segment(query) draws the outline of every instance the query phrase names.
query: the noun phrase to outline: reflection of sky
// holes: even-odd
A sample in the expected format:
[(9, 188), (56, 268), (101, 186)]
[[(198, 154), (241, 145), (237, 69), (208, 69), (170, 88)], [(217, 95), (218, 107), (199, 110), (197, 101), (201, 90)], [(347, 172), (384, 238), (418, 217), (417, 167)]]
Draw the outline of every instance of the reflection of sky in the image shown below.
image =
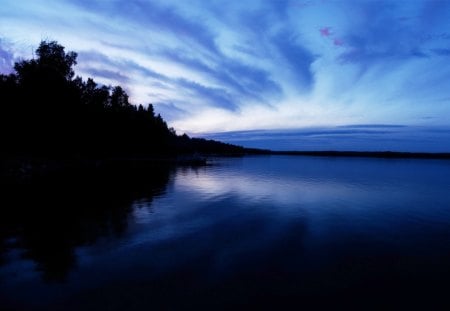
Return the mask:
[[(247, 1), (157, 0), (153, 1), (123, 0), (110, 1), (64, 0), (3, 0), (0, 9), (0, 72), (9, 72), (13, 62), (23, 57), (29, 58), (41, 39), (53, 39), (80, 54), (76, 72), (86, 77), (91, 76), (101, 83), (124, 85), (134, 103), (154, 103), (157, 109), (179, 132), (200, 133), (269, 129), (293, 129), (311, 126), (328, 126), (361, 124), (448, 125), (450, 113), (450, 68), (448, 60), (450, 53), (450, 1), (333, 1), (315, 0)], [(306, 141), (310, 146), (320, 148), (322, 143), (329, 143), (335, 138), (317, 138), (317, 143)], [(384, 138), (366, 142), (370, 149)], [(336, 142), (339, 146), (346, 141), (337, 138)]]
[[(21, 300), (29, 303), (71, 298), (75, 304), (84, 303), (81, 298), (104, 298), (108, 293), (108, 301), (120, 300), (121, 294), (138, 293), (147, 299), (153, 292), (149, 288), (163, 280), (163, 291), (185, 279), (200, 283), (208, 288), (214, 281), (220, 284), (236, 272), (238, 283), (245, 279), (249, 268), (256, 267), (257, 280), (264, 279), (271, 268), (285, 268), (290, 277), (292, 271), (303, 271), (295, 281), (303, 281), (308, 272), (313, 284), (318, 280), (317, 267), (338, 266), (331, 272), (342, 271), (341, 261), (354, 268), (354, 262), (378, 266), (383, 274), (392, 272), (389, 267), (404, 271), (408, 281), (418, 272), (417, 267), (426, 267), (425, 272), (440, 273), (448, 271), (448, 259), (441, 254), (448, 254), (450, 216), (448, 195), (450, 167), (449, 161), (427, 160), (396, 160), (353, 158), (329, 158), (273, 156), (216, 159), (216, 165), (198, 168), (177, 168), (165, 191), (149, 200), (137, 200), (131, 208), (126, 232), (118, 237), (103, 237), (90, 244), (76, 248), (77, 266), (70, 275), (68, 282), (58, 287), (51, 284), (39, 285), (39, 273), (32, 272), (32, 265), (24, 259), (18, 264), (0, 268), (0, 274), (10, 285), (5, 293), (15, 297), (26, 297)], [(328, 281), (333, 272), (318, 275)], [(17, 270), (22, 273), (21, 277), (15, 276)], [(380, 277), (375, 270), (374, 279)], [(385, 270), (386, 258), (389, 264)]]
[[(224, 226), (231, 226), (241, 220), (265, 218), (266, 233), (281, 229), (284, 225), (300, 219), (307, 222), (311, 234), (321, 234), (325, 232), (352, 230), (384, 230), (387, 235), (400, 223), (415, 223), (419, 219), (427, 226), (445, 227), (449, 216), (446, 205), (449, 166), (446, 161), (394, 160), (355, 158), (267, 157), (268, 156), (220, 160), (215, 166), (196, 169), (179, 169), (175, 175), (171, 188), (165, 196), (155, 199), (149, 208), (144, 205), (134, 211), (132, 240), (124, 243), (124, 251), (128, 248), (174, 240)], [(436, 213), (442, 216), (442, 222), (437, 222)], [(432, 208), (422, 208), (431, 204)]]
[(326, 180), (304, 179), (294, 176), (279, 178), (272, 176), (272, 178), (255, 174), (236, 173), (228, 178), (224, 178), (213, 170), (203, 172), (201, 175), (191, 176), (177, 176), (176, 181), (176, 187), (197, 192), (206, 200), (211, 200), (218, 199), (232, 195), (236, 196), (241, 200), (252, 204), (256, 204), (261, 201), (269, 202), (274, 205), (279, 206), (295, 205), (318, 200), (325, 192), (329, 196), (333, 197), (344, 196), (353, 190), (345, 184), (330, 180)]

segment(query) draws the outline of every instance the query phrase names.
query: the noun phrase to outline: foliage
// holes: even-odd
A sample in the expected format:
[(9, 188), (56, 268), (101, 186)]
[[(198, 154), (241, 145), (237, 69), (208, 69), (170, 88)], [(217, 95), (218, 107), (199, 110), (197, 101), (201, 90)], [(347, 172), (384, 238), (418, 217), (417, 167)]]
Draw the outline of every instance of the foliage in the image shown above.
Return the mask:
[(75, 77), (73, 66), (77, 64), (77, 54), (73, 52), (66, 53), (64, 47), (53, 41), (48, 42), (42, 41), (36, 52), (36, 59), (21, 61), (15, 64), (15, 73), (8, 75), (0, 75), (1, 117), (1, 132), (3, 144), (3, 153), (12, 156), (64, 157), (71, 156), (92, 158), (118, 156), (129, 157), (199, 152), (208, 152), (213, 153), (226, 152), (230, 153), (243, 152), (243, 148), (217, 142), (189, 138), (187, 135), (177, 136), (174, 130), (169, 128), (160, 115), (155, 115), (152, 103), (145, 107), (141, 105), (137, 107), (129, 103), (127, 94), (121, 86), (110, 87), (97, 84), (93, 79), (89, 78), (85, 81), (80, 77)]

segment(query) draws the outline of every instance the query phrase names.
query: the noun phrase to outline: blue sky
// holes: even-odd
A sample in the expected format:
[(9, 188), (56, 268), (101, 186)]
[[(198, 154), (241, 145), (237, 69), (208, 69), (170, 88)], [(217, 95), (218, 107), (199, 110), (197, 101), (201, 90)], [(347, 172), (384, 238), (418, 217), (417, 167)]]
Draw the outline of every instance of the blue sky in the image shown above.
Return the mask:
[[(329, 130), (351, 125), (399, 125), (414, 128), (410, 133), (416, 133), (417, 129), (450, 126), (450, 1), (329, 1), (325, 0), (245, 1), (166, 0), (160, 1), (128, 0), (95, 1), (91, 0), (3, 0), (0, 9), (0, 71), (5, 73), (11, 70), (13, 62), (21, 58), (30, 58), (41, 40), (55, 40), (79, 54), (76, 72), (85, 78), (92, 77), (100, 83), (124, 86), (135, 104), (153, 103), (156, 110), (180, 133), (195, 135), (229, 132), (248, 133), (257, 129), (259, 133), (287, 131)], [(393, 137), (390, 126), (377, 144)], [(353, 131), (364, 135), (360, 127), (352, 127)], [(222, 137), (228, 141), (232, 134)]]

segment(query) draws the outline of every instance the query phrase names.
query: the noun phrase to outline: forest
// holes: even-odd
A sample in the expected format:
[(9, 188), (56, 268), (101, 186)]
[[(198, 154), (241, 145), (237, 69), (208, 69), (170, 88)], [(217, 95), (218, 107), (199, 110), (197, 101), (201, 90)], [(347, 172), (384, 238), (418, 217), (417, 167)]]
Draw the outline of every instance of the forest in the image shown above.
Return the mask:
[(109, 162), (113, 159), (130, 160), (143, 159), (190, 159), (194, 155), (238, 155), (258, 151), (216, 141), (190, 137), (186, 134), (177, 135), (174, 129), (169, 127), (160, 115), (155, 113), (153, 105), (134, 105), (129, 102), (129, 96), (121, 86), (109, 86), (98, 84), (91, 78), (85, 79), (75, 75), (74, 67), (77, 63), (77, 52), (66, 52), (63, 46), (54, 41), (42, 41), (36, 51), (33, 59), (16, 62), (14, 66), (14, 72), (8, 75), (0, 74), (1, 113), (0, 117), (1, 147), (1, 176), (33, 173), (37, 170), (44, 171), (51, 167), (61, 166), (62, 161), (74, 163)]
[(215, 141), (189, 137), (185, 134), (177, 135), (174, 129), (169, 127), (160, 115), (155, 115), (153, 104), (135, 106), (129, 102), (129, 96), (121, 86), (107, 86), (98, 84), (91, 77), (84, 81), (82, 77), (75, 75), (74, 67), (77, 63), (77, 52), (66, 52), (64, 47), (54, 41), (42, 41), (35, 52), (35, 58), (15, 63), (13, 73), (0, 76), (2, 154), (3, 158), (90, 159), (120, 158), (167, 157), (189, 154), (240, 154), (247, 150), (241, 147)]

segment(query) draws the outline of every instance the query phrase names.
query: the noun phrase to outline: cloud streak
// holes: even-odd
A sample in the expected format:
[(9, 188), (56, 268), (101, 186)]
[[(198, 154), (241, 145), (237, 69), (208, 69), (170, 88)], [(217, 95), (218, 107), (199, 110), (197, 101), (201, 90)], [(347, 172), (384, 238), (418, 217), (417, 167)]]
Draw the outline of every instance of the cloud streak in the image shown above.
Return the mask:
[(239, 144), (257, 148), (269, 148), (282, 151), (301, 150), (305, 151), (316, 150), (327, 151), (331, 150), (344, 151), (387, 151), (410, 152), (448, 152), (450, 148), (450, 127), (426, 127), (395, 125), (350, 125), (343, 127), (320, 127), (297, 130), (248, 131), (242, 131), (223, 133), (215, 133), (204, 135), (204, 138), (219, 140), (234, 144)]
[(9, 73), (13, 71), (14, 62), (16, 61), (14, 55), (10, 50), (9, 44), (5, 44), (0, 38), (0, 72), (3, 73)]
[(450, 125), (450, 67), (447, 62), (450, 51), (450, 16), (449, 3), (442, 1), (411, 1), (398, 3), (390, 1), (272, 1), (252, 0), (243, 2), (218, 0), (210, 2), (195, 0), (187, 2), (174, 0), (132, 1), (43, 0), (39, 2), (4, 0), (0, 15), (0, 72), (8, 72), (16, 59), (30, 54), (30, 47), (36, 47), (41, 39), (57, 40), (68, 49), (79, 52), (78, 73), (86, 78), (90, 76), (107, 85), (122, 84), (130, 94), (131, 100), (137, 104), (155, 103), (155, 109), (181, 132), (198, 133), (235, 130), (300, 128), (311, 126), (335, 126), (360, 123), (367, 124)]

